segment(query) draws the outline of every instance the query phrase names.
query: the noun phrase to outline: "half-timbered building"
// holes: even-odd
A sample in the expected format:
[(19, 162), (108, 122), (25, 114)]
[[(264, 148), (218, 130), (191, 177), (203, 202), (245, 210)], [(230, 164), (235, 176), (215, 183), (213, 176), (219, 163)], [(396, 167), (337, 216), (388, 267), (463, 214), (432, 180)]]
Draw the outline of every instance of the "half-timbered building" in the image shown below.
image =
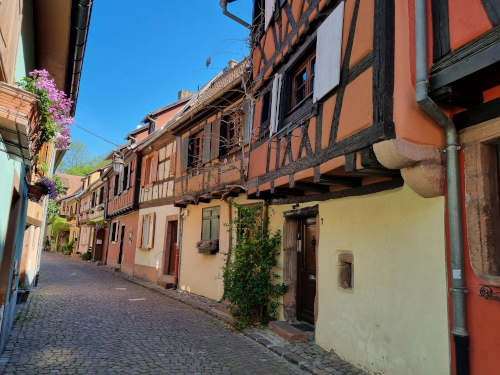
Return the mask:
[(251, 120), (250, 111), (249, 60), (245, 59), (239, 63), (233, 61), (198, 91), (166, 128), (176, 139), (176, 153), (174, 193), (176, 206), (181, 208), (180, 217), (179, 241), (181, 254), (180, 264), (179, 285), (181, 289), (217, 300), (221, 298), (223, 293), (222, 272), (226, 254), (231, 245), (231, 236), (225, 225), (229, 223), (233, 209), (230, 202), (233, 198), (240, 203), (246, 201), (245, 188)]
[(177, 285), (178, 263), (179, 256), (177, 248), (178, 216), (178, 208), (174, 207), (173, 202), (175, 162), (176, 151), (175, 146), (175, 137), (166, 131), (166, 125), (185, 105), (189, 101), (191, 93), (183, 89), (178, 95), (178, 100), (148, 114), (143, 120), (152, 133), (139, 143), (138, 150), (142, 156), (140, 184), (139, 191), (139, 211), (134, 272), (137, 277), (169, 287)]
[(113, 161), (113, 166), (105, 175), (107, 187), (106, 219), (108, 223), (108, 236), (106, 258), (106, 265), (119, 269), (126, 274), (133, 275), (135, 259), (138, 213), (138, 205), (141, 157), (136, 151), (138, 141), (145, 138), (149, 133), (148, 126), (142, 126), (136, 132), (127, 134), (128, 143), (114, 150), (106, 158)]
[(270, 227), (283, 231), (282, 275), (289, 288), (283, 299), (282, 318), (291, 322), (304, 321), (315, 326), (315, 341), (327, 350), (334, 349), (341, 357), (372, 372), (401, 373), (446, 373), (450, 372), (446, 266), (442, 152), (444, 137), (442, 129), (420, 109), (415, 101), (413, 32), (409, 25), (413, 9), (412, 1), (376, 0), (255, 0), (251, 40), (254, 112), (247, 185), (249, 198), (266, 199), (271, 205)]

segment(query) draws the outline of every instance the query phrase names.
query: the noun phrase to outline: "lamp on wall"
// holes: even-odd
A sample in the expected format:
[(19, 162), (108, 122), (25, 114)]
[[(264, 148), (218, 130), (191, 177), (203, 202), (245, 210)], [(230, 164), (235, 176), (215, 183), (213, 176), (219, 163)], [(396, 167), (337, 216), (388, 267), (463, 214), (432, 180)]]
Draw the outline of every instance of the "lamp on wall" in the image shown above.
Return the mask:
[(119, 173), (121, 173), (122, 170), (124, 165), (124, 160), (123, 153), (119, 151), (115, 151), (113, 154), (112, 160), (112, 164), (114, 172)]

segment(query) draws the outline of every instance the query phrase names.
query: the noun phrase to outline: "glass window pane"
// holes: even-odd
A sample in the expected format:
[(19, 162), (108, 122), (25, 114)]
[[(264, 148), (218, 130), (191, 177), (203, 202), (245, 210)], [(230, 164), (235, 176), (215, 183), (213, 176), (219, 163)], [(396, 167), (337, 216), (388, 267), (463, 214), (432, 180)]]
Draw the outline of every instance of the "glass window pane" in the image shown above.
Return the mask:
[(210, 240), (210, 220), (208, 219), (203, 219), (202, 222), (202, 240)]

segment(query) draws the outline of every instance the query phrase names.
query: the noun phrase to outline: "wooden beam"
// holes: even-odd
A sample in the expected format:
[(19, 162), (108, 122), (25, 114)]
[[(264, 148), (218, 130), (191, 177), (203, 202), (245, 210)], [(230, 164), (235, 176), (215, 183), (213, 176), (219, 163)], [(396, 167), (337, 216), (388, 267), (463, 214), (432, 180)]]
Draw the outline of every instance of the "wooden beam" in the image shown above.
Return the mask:
[(327, 186), (309, 182), (295, 182), (295, 189), (298, 189), (304, 191), (309, 191), (321, 193), (325, 193), (330, 191), (329, 187)]
[(282, 187), (278, 187), (273, 190), (275, 191), (271, 191), (274, 198), (276, 195), (289, 196), (302, 196), (304, 195), (304, 191), (299, 189)]
[(342, 176), (338, 176), (328, 175), (322, 174), (315, 178), (314, 182), (322, 185), (337, 186), (354, 187), (361, 186), (362, 181), (362, 177)]

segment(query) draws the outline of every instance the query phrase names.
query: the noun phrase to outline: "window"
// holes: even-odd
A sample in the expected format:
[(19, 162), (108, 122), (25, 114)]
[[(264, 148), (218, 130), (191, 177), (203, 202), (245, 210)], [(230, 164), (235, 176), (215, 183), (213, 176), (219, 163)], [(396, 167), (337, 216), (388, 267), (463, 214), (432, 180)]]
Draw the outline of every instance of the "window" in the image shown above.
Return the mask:
[(268, 91), (263, 94), (261, 104), (261, 119), (260, 132), (259, 130), (260, 137), (264, 137), (268, 134), (270, 117), (271, 103), (271, 91)]
[(95, 191), (92, 192), (91, 203), (91, 207), (95, 207), (96, 203), (96, 196), (97, 192)]
[(233, 113), (222, 116), (220, 130), (219, 155), (223, 156), (228, 154), (236, 149), (239, 145), (240, 120), (240, 116), (237, 112), (233, 112)]
[(189, 137), (188, 156), (188, 168), (198, 168), (201, 164), (202, 140), (203, 131), (200, 131), (194, 134)]
[(111, 238), (112, 242), (116, 242), (117, 241), (118, 233), (118, 222), (114, 222), (113, 224), (112, 222)]
[(201, 239), (206, 241), (213, 240), (219, 240), (219, 216), (220, 208), (218, 205), (217, 207), (203, 208), (202, 215), (202, 232)]
[(142, 235), (142, 239), (141, 248), (145, 249), (149, 247), (149, 237), (151, 221), (151, 217), (149, 215), (145, 215), (143, 216)]
[(116, 196), (118, 195), (119, 187), (119, 176), (117, 173), (114, 177), (114, 182), (113, 186), (114, 188), (113, 193), (114, 191), (114, 196)]
[(99, 190), (99, 197), (98, 204), (102, 204), (104, 201), (104, 186), (102, 186)]
[(295, 107), (300, 104), (313, 93), (314, 87), (315, 66), (316, 62), (315, 53), (313, 53), (308, 56), (305, 59), (291, 74), (292, 83), (291, 102), (291, 110)]
[(347, 289), (353, 289), (353, 255), (350, 253), (343, 253), (339, 255), (338, 259), (339, 263), (339, 267), (338, 284), (340, 288)]
[(129, 185), (128, 186), (129, 182), (128, 180), (129, 178), (129, 166), (128, 164), (123, 168), (122, 189), (123, 191), (128, 189)]

